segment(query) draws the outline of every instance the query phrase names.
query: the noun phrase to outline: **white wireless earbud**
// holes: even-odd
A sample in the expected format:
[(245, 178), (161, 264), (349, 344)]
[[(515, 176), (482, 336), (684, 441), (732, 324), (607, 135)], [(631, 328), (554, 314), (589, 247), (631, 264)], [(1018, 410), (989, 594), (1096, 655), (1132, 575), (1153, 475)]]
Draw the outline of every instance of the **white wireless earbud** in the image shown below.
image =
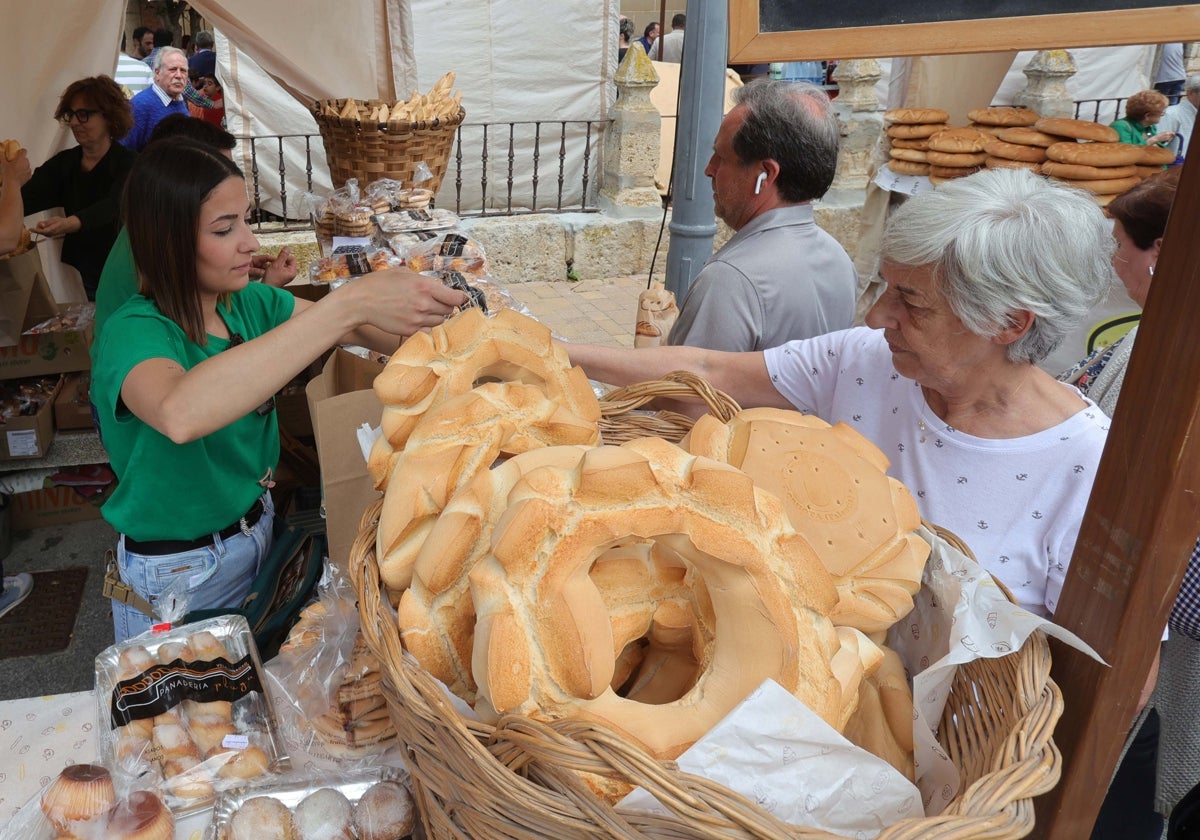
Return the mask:
[(761, 193), (761, 188), (764, 181), (767, 177), (767, 173), (761, 172), (758, 176), (755, 186), (754, 193), (757, 195)]

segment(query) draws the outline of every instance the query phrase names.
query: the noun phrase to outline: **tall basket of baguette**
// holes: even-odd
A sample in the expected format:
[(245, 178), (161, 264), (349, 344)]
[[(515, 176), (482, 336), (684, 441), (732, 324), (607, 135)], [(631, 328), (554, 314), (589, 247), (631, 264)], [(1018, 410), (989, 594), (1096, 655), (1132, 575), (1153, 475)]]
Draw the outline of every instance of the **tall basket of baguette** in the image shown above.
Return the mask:
[[(313, 111), (322, 138), (334, 188), (339, 188), (352, 178), (357, 179), (361, 188), (380, 177), (400, 180), (405, 187), (421, 186), (437, 192), (445, 175), (456, 134), (465, 117), (465, 111), (456, 99), (448, 99), (439, 111), (402, 111), (379, 100), (325, 99), (314, 102)], [(414, 171), (423, 161), (432, 173), (432, 180), (417, 184), (413, 183)], [(381, 118), (385, 110), (389, 116)]]
[[(680, 771), (673, 762), (657, 760), (621, 735), (598, 724), (576, 721), (543, 722), (521, 715), (507, 715), (494, 726), (464, 717), (453, 705), (441, 687), (402, 646), (396, 613), (382, 586), (376, 554), (376, 537), (383, 501), (367, 508), (349, 558), (351, 580), (358, 596), (364, 639), (382, 665), (384, 694), (412, 775), (413, 788), (429, 837), (454, 839), (613, 838), (746, 840), (841, 840), (840, 835), (781, 822), (756, 804), (718, 783)], [(939, 742), (961, 773), (960, 792), (940, 816), (904, 819), (879, 833), (879, 840), (977, 840), (1026, 837), (1034, 826), (1032, 798), (1051, 789), (1059, 779), (1062, 762), (1050, 736), (1062, 711), (1062, 695), (1050, 677), (1050, 651), (1045, 637), (1039, 630), (1016, 652), (998, 659), (977, 659), (958, 668), (938, 731)], [(654, 395), (676, 396), (689, 389), (702, 396), (716, 415), (728, 418), (738, 407), (724, 395), (696, 390), (696, 383), (674, 375), (672, 379), (625, 388), (604, 406), (606, 440), (656, 433), (678, 440), (687, 430), (686, 418), (667, 418), (662, 426), (644, 430), (623, 416)], [(647, 789), (671, 814), (623, 811), (594, 795), (580, 773), (598, 775)], [(969, 549), (951, 533), (935, 529), (941, 537), (969, 556)]]

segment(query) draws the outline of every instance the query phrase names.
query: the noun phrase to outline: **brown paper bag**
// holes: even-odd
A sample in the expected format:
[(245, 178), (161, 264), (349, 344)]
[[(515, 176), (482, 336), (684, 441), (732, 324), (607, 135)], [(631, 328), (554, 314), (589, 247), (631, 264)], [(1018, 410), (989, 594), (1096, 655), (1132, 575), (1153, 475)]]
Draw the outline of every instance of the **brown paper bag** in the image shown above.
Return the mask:
[(652, 347), (664, 344), (679, 314), (674, 294), (659, 283), (639, 294), (634, 339), (634, 347)]
[(59, 313), (59, 308), (50, 290), (37, 249), (33, 248), (21, 254), (0, 260), (0, 347), (16, 345), (23, 331)]

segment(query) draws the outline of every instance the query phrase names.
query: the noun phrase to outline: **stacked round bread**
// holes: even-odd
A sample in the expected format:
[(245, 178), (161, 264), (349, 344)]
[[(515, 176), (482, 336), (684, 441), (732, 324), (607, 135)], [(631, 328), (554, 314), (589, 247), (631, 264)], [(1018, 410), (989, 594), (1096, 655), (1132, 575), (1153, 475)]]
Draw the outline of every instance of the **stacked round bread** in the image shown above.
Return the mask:
[(1037, 131), (1063, 138), (1045, 149), (1046, 157), (1040, 168), (1043, 174), (1093, 194), (1098, 202), (1104, 204), (1139, 181), (1136, 165), (1142, 158), (1145, 148), (1119, 142), (1119, 136), (1114, 129), (1092, 121), (1061, 118), (1043, 118), (1034, 126)]
[(988, 157), (986, 164), (989, 168), (1021, 168), (1041, 173), (1041, 164), (1046, 160), (1046, 148), (1065, 140), (1065, 136), (1049, 134), (1028, 125), (995, 129), (993, 139), (985, 146)]
[[(728, 426), (711, 419), (696, 425), (686, 448), (649, 437), (614, 448), (575, 435), (597, 411), (573, 383), (576, 374), (543, 327), (510, 310), (494, 320), (464, 312), (394, 358), (375, 385), (384, 407), (386, 442), (372, 455), (373, 469), (385, 492), (378, 542), (381, 575), (396, 603), (404, 648), (488, 722), (510, 713), (596, 721), (628, 736), (659, 758), (675, 758), (766, 679), (773, 678), (839, 731), (856, 716), (869, 721), (858, 728), (888, 727), (895, 705), (872, 677), (887, 658), (875, 640), (911, 608), (929, 547), (912, 533), (920, 521), (910, 494), (886, 475), (887, 459), (848, 427), (833, 427), (792, 412), (746, 412)], [(907, 732), (877, 736), (879, 752), (905, 770), (893, 753), (911, 739), (911, 716)], [(570, 445), (552, 445), (565, 428)]]
[(927, 155), (929, 148), (929, 138), (940, 131), (950, 128), (948, 124), (949, 114), (945, 110), (929, 108), (900, 108), (886, 111), (882, 117), (887, 125), (886, 135), (889, 139), (889, 168), (898, 175), (930, 175), (930, 165)]
[(930, 179), (935, 184), (972, 174), (982, 168), (987, 156), (984, 152), (985, 147), (990, 139), (989, 135), (973, 127), (945, 129), (931, 136), (928, 140), (927, 160), (930, 165)]

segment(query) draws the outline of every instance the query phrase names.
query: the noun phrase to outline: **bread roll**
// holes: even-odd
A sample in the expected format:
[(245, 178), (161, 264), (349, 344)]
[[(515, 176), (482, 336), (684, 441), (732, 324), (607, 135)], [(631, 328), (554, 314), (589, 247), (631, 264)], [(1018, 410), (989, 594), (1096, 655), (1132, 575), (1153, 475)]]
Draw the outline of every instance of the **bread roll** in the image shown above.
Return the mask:
[(886, 130), (887, 136), (891, 138), (910, 139), (916, 139), (927, 138), (943, 130), (950, 128), (949, 124), (942, 123), (918, 124), (898, 124), (889, 126)]
[(1048, 134), (1029, 127), (1011, 127), (996, 130), (995, 136), (1002, 141), (1013, 144), (1020, 145), (1047, 147), (1056, 143), (1071, 139), (1060, 135)]
[(929, 174), (929, 164), (925, 163), (918, 163), (905, 160), (891, 159), (888, 164), (889, 168), (895, 173), (903, 175), (912, 175), (917, 176)]
[(1033, 163), (1039, 163), (1047, 158), (1047, 150), (1039, 146), (1028, 146), (1009, 143), (996, 139), (986, 144), (986, 152), (988, 156)]
[(948, 153), (931, 150), (927, 154), (927, 159), (930, 164), (942, 167), (968, 168), (982, 166), (986, 160), (987, 155), (983, 153)]
[(1060, 179), (1065, 183), (1080, 189), (1100, 195), (1117, 195), (1137, 185), (1142, 180), (1135, 175), (1126, 178), (1077, 180)]
[(898, 160), (921, 163), (927, 163), (927, 152), (914, 149), (892, 148), (888, 155), (894, 160)]
[(959, 154), (973, 154), (982, 152), (991, 136), (972, 128), (955, 128), (941, 131), (931, 136), (928, 141), (930, 150), (942, 153)]
[(955, 167), (950, 167), (934, 165), (930, 165), (930, 178), (936, 177), (949, 180), (968, 176), (981, 170), (983, 166)]
[(1126, 178), (1138, 175), (1138, 167), (1133, 165), (1112, 167), (1099, 167), (1080, 164), (1070, 164), (1047, 160), (1042, 165), (1042, 173), (1048, 176), (1068, 180), (1106, 180)]

